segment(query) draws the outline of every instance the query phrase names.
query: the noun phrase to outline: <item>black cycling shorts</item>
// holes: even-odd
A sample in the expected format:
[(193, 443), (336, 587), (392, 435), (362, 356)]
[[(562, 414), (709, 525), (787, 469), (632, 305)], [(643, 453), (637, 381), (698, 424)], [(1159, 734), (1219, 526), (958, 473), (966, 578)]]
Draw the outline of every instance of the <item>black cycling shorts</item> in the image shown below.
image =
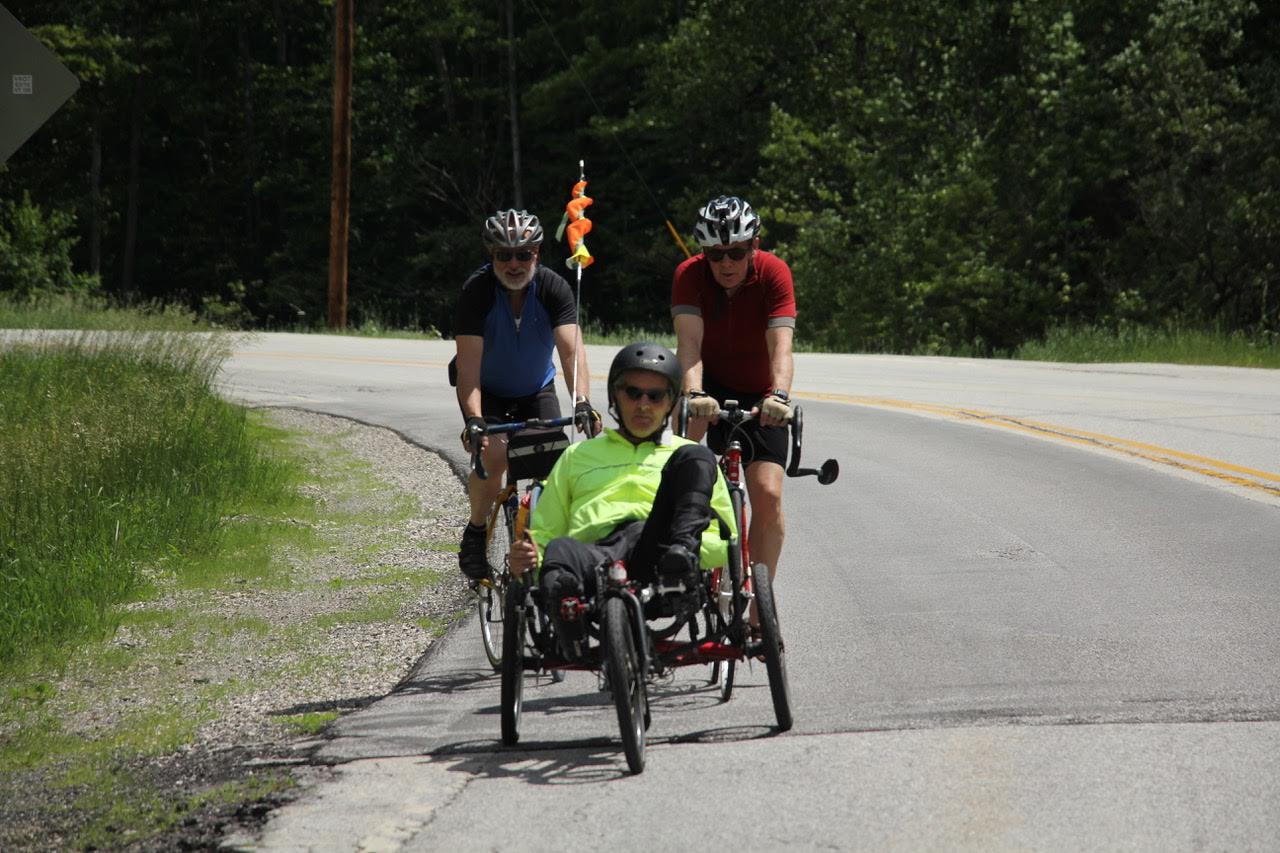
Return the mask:
[(553, 419), (561, 416), (560, 404), (555, 390), (554, 380), (535, 393), (524, 397), (514, 398), (499, 397), (481, 389), (481, 412), (487, 422), (492, 424), (537, 419)]
[[(785, 467), (789, 448), (788, 427), (762, 427), (756, 418), (744, 423), (733, 435), (742, 445), (742, 460), (744, 465), (757, 461), (774, 462)], [(759, 405), (764, 395), (760, 393), (750, 393), (728, 388), (704, 376), (704, 391), (716, 400), (722, 408), (727, 399), (737, 400), (740, 408), (750, 409)], [(707, 434), (707, 446), (718, 456), (723, 454), (730, 441), (730, 427), (722, 421), (710, 425)]]

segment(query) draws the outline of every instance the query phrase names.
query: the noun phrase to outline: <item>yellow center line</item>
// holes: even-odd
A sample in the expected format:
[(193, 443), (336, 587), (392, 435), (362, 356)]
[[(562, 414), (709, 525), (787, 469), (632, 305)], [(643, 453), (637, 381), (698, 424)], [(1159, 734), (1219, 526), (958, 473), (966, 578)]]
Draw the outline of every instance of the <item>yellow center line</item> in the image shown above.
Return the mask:
[(1280, 497), (1280, 473), (1263, 471), (1196, 454), (1185, 452), (1137, 441), (975, 409), (866, 396), (801, 392), (794, 396), (841, 402), (872, 407), (922, 411), (962, 420), (977, 421), (1042, 437), (1111, 451), (1207, 476)]

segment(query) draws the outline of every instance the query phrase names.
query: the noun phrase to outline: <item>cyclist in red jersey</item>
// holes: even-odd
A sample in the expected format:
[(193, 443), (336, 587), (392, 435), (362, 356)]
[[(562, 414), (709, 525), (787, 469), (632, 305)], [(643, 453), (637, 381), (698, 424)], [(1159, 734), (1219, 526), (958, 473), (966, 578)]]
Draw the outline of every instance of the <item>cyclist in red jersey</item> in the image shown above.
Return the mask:
[(760, 219), (748, 203), (735, 196), (719, 196), (700, 209), (695, 234), (704, 251), (680, 264), (673, 277), (671, 308), (690, 415), (688, 437), (696, 441), (707, 435), (707, 444), (719, 455), (730, 439), (715, 417), (726, 399), (735, 399), (744, 407), (758, 409), (759, 415), (738, 434), (743, 447), (747, 489), (752, 509), (749, 536), (752, 562), (764, 562), (775, 576), (784, 538), (782, 487), (788, 447), (786, 424), (791, 418), (790, 392), (793, 375), (792, 347), (796, 310), (791, 270), (783, 260), (759, 248)]

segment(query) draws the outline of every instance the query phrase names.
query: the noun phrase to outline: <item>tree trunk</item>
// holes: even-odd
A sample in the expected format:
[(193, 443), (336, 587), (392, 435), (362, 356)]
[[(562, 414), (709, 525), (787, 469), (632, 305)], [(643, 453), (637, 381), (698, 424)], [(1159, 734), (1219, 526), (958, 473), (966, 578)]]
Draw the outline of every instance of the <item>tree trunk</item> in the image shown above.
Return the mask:
[[(196, 91), (203, 95), (206, 89), (203, 21), (197, 10), (195, 17), (195, 34), (193, 40), (194, 44), (195, 58)], [(209, 120), (209, 111), (203, 109), (200, 113), (200, 138), (203, 149), (203, 157), (207, 173), (210, 178), (216, 178), (214, 145)]]
[(254, 104), (252, 94), (254, 75), (253, 57), (249, 46), (247, 30), (242, 20), (237, 29), (237, 35), (242, 73), (242, 111), (243, 115), (242, 138), (242, 160), (243, 166), (242, 193), (244, 209), (243, 222), (244, 231), (243, 236), (247, 250), (251, 251), (258, 232), (258, 214), (256, 193), (254, 188), (258, 169), (256, 154)]
[(519, 130), (515, 45), (513, 0), (505, 0), (507, 35), (509, 100), (512, 152), (513, 190), (513, 202), (515, 207), (523, 209)]
[(143, 115), (143, 98), (145, 87), (143, 74), (135, 76), (133, 99), (131, 113), (126, 214), (125, 245), (123, 255), (122, 292), (130, 299), (136, 292), (135, 265), (138, 224), (138, 207), (141, 139)]
[(442, 42), (439, 38), (431, 40), (431, 45), (444, 104), (447, 121), (450, 131), (457, 128), (457, 115), (455, 97), (450, 73)]
[(101, 176), (102, 157), (101, 144), (101, 114), (95, 114), (91, 135), (90, 198), (91, 202), (90, 247), (90, 272), (94, 277), (101, 276), (102, 211)]
[(288, 62), (286, 18), (280, 0), (273, 0), (272, 5), (273, 16), (276, 29), (276, 58), (278, 67), (284, 67)]

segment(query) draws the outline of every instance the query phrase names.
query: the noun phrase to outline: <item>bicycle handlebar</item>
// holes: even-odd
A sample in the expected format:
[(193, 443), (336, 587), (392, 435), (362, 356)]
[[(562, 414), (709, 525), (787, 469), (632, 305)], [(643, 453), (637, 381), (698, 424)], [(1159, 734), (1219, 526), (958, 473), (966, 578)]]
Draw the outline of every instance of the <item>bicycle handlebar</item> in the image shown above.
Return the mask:
[[(836, 459), (826, 459), (818, 469), (800, 468), (803, 428), (803, 410), (798, 404), (792, 407), (792, 417), (788, 424), (791, 449), (789, 463), (786, 468), (786, 475), (792, 478), (816, 476), (820, 485), (828, 485), (836, 481), (839, 474), (839, 465)], [(758, 409), (753, 411), (740, 407), (736, 400), (725, 400), (725, 407), (717, 413), (717, 417), (730, 425), (731, 432), (749, 420), (758, 417)], [(678, 433), (682, 436), (686, 434), (689, 417), (687, 397), (681, 400), (678, 421)]]
[(800, 468), (803, 426), (803, 413), (801, 407), (797, 405), (793, 409), (793, 414), (790, 431), (791, 445), (790, 461), (786, 471), (788, 477), (816, 476), (820, 485), (829, 485), (835, 481), (839, 474), (839, 466), (837, 460), (833, 458), (828, 459), (823, 462), (819, 469)]
[(489, 435), (516, 433), (525, 429), (556, 428), (574, 424), (575, 419), (572, 415), (550, 419), (535, 418), (521, 421), (498, 424), (488, 424), (483, 427), (476, 425), (467, 429), (470, 436), (468, 442), (471, 448), (471, 469), (481, 481), (489, 478), (484, 466), (482, 456), (482, 438)]

